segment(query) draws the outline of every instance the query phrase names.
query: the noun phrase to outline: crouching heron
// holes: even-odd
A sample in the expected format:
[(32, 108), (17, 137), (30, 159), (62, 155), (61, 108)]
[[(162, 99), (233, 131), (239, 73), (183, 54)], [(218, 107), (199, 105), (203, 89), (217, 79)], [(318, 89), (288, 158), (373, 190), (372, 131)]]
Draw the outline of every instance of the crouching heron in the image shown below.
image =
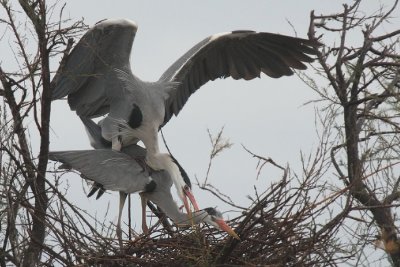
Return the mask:
[[(123, 197), (121, 198), (117, 225), (117, 234), (120, 244), (122, 244), (121, 215), (126, 195), (139, 192), (144, 200), (149, 200), (154, 203), (178, 226), (186, 226), (192, 223), (200, 223), (204, 222), (224, 231), (235, 238), (239, 238), (229, 225), (224, 221), (220, 212), (213, 208), (208, 208), (195, 211), (188, 218), (188, 214), (181, 212), (178, 206), (172, 197), (170, 189), (173, 183), (169, 173), (165, 171), (152, 171), (148, 168), (144, 168), (140, 163), (145, 159), (146, 151), (142, 148), (134, 144), (124, 148), (124, 153), (108, 149), (66, 151), (49, 152), (49, 159), (61, 162), (66, 166), (80, 172), (82, 176), (95, 182), (106, 190), (119, 191)], [(145, 205), (142, 205), (142, 227), (144, 224), (144, 209)]]

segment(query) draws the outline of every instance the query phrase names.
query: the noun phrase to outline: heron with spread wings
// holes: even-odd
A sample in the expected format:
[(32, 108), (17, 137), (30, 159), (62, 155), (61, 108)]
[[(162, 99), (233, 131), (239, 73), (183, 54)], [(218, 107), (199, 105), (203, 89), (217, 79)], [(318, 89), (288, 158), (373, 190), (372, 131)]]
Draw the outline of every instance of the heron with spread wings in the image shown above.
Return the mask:
[(188, 196), (196, 210), (197, 204), (192, 193), (188, 189), (177, 164), (169, 154), (161, 153), (159, 147), (158, 130), (169, 121), (173, 115), (177, 115), (192, 94), (204, 84), (218, 78), (227, 78), (251, 80), (263, 73), (274, 78), (292, 75), (294, 69), (306, 69), (305, 63), (311, 62), (318, 42), (299, 38), (264, 32), (244, 31), (237, 31), (215, 34), (198, 43), (167, 69), (158, 81), (152, 82), (143, 81), (131, 72), (130, 55), (137, 27), (134, 22), (124, 19), (103, 20), (87, 31), (68, 56), (63, 67), (54, 78), (53, 100), (68, 96), (68, 104), (80, 117), (93, 118), (107, 115), (101, 122), (102, 137), (112, 143), (112, 148), (119, 151), (124, 146), (142, 141), (147, 151), (145, 161), (153, 170), (167, 170), (187, 211), (191, 212), (186, 200)]

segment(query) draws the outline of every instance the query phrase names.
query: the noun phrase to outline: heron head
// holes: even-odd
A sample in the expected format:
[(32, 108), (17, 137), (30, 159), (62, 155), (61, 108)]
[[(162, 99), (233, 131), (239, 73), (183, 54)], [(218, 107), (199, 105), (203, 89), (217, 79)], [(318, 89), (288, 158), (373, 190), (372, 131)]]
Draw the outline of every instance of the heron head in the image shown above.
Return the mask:
[(239, 236), (238, 236), (232, 228), (227, 224), (223, 218), (222, 213), (215, 209), (216, 208), (205, 208), (204, 210), (207, 214), (203, 221), (215, 227), (216, 228), (226, 232), (230, 235), (238, 240), (240, 240)]

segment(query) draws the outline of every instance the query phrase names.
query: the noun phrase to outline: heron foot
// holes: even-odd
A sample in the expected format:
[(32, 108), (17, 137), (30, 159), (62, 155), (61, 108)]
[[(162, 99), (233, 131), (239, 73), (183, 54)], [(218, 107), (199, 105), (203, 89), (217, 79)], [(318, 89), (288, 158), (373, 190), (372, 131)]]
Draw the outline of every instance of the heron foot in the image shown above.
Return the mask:
[(153, 169), (148, 165), (146, 160), (142, 158), (136, 158), (135, 160), (142, 168), (142, 173), (147, 172), (148, 172), (150, 176), (151, 175), (153, 171)]
[(118, 137), (113, 139), (112, 142), (112, 149), (116, 151), (121, 151), (122, 147), (122, 140), (119, 135)]

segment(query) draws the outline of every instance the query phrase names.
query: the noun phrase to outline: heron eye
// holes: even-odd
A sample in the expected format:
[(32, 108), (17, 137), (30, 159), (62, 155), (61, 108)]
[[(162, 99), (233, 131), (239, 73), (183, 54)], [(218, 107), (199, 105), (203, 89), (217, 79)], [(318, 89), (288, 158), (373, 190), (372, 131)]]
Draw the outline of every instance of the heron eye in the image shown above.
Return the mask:
[(188, 185), (185, 185), (184, 188), (185, 191), (189, 191), (190, 189)]

